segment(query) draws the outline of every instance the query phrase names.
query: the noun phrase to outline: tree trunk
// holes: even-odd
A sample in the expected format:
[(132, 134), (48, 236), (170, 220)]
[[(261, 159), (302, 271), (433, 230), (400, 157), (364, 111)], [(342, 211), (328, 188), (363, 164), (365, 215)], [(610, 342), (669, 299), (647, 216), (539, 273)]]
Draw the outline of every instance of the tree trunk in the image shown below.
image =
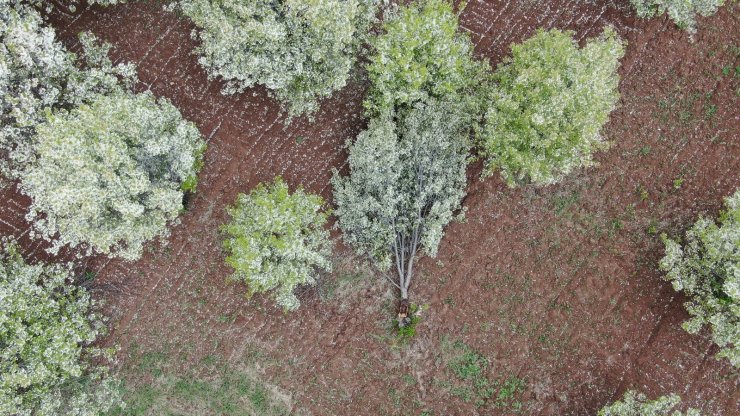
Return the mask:
[(398, 324), (400, 328), (402, 328), (409, 324), (411, 320), (411, 310), (410, 303), (407, 298), (408, 297), (403, 297), (399, 303), (398, 310)]

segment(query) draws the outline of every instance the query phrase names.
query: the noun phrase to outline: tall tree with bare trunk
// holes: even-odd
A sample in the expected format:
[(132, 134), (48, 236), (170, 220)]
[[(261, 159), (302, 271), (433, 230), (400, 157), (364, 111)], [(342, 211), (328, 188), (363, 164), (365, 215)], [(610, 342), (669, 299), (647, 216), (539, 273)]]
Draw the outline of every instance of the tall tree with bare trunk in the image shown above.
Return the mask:
[(372, 119), (367, 127), (349, 147), (350, 174), (342, 178), (336, 171), (333, 180), (336, 209), (344, 239), (361, 253), (367, 253), (382, 270), (394, 270), (397, 278), (389, 279), (400, 292), (402, 300), (407, 300), (414, 273), (414, 261), (421, 252), (434, 257), (446, 226), (460, 209), (465, 190), (466, 178), (465, 169), (468, 156), (470, 116), (463, 112), (459, 104), (430, 99), (414, 105), (411, 109), (385, 115)]

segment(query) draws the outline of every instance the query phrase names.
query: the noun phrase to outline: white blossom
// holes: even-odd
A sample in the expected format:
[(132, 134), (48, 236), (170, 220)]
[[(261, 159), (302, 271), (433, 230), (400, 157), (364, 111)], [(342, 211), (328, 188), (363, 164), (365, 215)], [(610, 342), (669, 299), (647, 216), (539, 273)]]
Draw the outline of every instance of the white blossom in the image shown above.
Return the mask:
[(331, 271), (332, 265), (330, 259), (332, 245), (325, 225), (330, 211), (322, 211), (325, 204), (320, 196), (305, 193), (301, 187), (291, 194), (287, 185), (278, 176), (273, 183), (266, 186), (261, 184), (248, 195), (239, 194), (235, 206), (228, 210), (232, 220), (222, 228), (229, 235), (224, 245), (230, 254), (225, 261), (236, 270), (230, 280), (247, 282), (250, 294), (270, 291), (278, 304), (288, 311), (297, 309), (300, 303), (294, 292), (299, 285), (314, 285), (318, 279), (317, 270)]
[(407, 113), (387, 114), (371, 119), (368, 126), (349, 147), (350, 176), (341, 177), (336, 170), (332, 181), (338, 216), (344, 239), (361, 253), (366, 253), (385, 269), (394, 265), (399, 275), (399, 287), (402, 297), (406, 298), (412, 275), (413, 261), (419, 249), (434, 257), (446, 226), (453, 218), (465, 194), (467, 157), (469, 144), (466, 134), (469, 130), (471, 121), (462, 110), (464, 106), (458, 102), (442, 102), (428, 98), (427, 102), (418, 102)]
[(527, 181), (543, 186), (556, 182), (576, 168), (593, 164), (592, 153), (607, 146), (600, 131), (617, 102), (619, 77), (617, 71), (625, 46), (613, 29), (607, 28), (600, 38), (591, 40), (580, 49), (570, 33), (557, 30), (541, 31), (521, 44), (512, 46), (512, 57), (496, 70), (483, 130), (480, 135), (481, 154), (487, 158), (485, 177), (498, 170), (510, 186)]
[(46, 239), (54, 243), (51, 252), (55, 252), (64, 245), (81, 248), (86, 254), (101, 253), (134, 260), (140, 257), (145, 242), (167, 234), (167, 224), (175, 219), (182, 208), (183, 191), (195, 187), (195, 176), (200, 166), (204, 145), (199, 130), (191, 123), (183, 120), (178, 110), (165, 99), (156, 100), (149, 92), (140, 94), (122, 93), (111, 95), (99, 95), (90, 105), (84, 104), (68, 112), (63, 111), (50, 115), (47, 121), (37, 127), (39, 140), (34, 150), (38, 158), (22, 175), (21, 190), (33, 199), (27, 218), (33, 222), (35, 230)]
[(107, 56), (109, 45), (96, 46), (94, 36), (87, 34), (81, 35), (85, 70), (75, 67), (75, 55), (67, 51), (56, 38), (53, 29), (44, 26), (41, 16), (34, 8), (15, 0), (0, 0), (0, 173), (10, 179), (18, 179), (23, 169), (36, 158), (33, 152), (36, 140), (35, 127), (44, 121), (48, 112), (60, 109), (70, 109), (93, 98), (97, 94), (118, 91), (123, 86), (132, 84), (136, 75), (133, 66), (128, 64), (112, 65)]
[(220, 77), (227, 81), (226, 94), (239, 92), (258, 84), (263, 85), (273, 92), (277, 98), (285, 104), (291, 117), (314, 112), (318, 107), (317, 100), (327, 97), (344, 86), (355, 61), (357, 52), (374, 17), (376, 6), (376, 0), (262, 0), (245, 2), (240, 0), (181, 0), (182, 11), (199, 27), (196, 33), (202, 44), (198, 51), (201, 63), (211, 77)]
[(691, 318), (682, 325), (689, 333), (697, 333), (705, 326), (710, 326), (712, 334), (712, 339), (721, 349), (717, 356), (721, 358), (726, 358), (736, 367), (740, 366), (740, 289), (740, 210), (740, 190), (726, 200), (727, 211), (720, 216), (719, 225), (710, 219), (700, 218), (686, 233), (685, 241), (683, 245), (664, 236), (665, 254), (660, 263), (660, 269), (666, 272), (665, 278), (672, 283), (675, 290), (684, 292), (690, 299), (685, 305)]
[(621, 400), (604, 407), (599, 411), (598, 416), (700, 416), (699, 410), (693, 409), (689, 409), (684, 413), (675, 409), (680, 404), (681, 399), (678, 395), (674, 394), (659, 397), (653, 400), (648, 400), (646, 396), (642, 393), (631, 390), (626, 392), (624, 396)]
[(686, 29), (692, 33), (696, 33), (696, 15), (706, 16), (710, 16), (716, 13), (720, 6), (724, 5), (725, 0), (629, 0), (635, 9), (639, 17), (650, 17), (667, 13), (670, 18), (681, 28)]
[(118, 383), (108, 375), (105, 367), (91, 365), (89, 359), (102, 353), (89, 345), (104, 333), (104, 326), (100, 316), (90, 310), (94, 304), (86, 290), (71, 284), (70, 272), (63, 266), (28, 265), (20, 257), (14, 244), (2, 242), (0, 246), (0, 343), (3, 347), (0, 351), (0, 414), (26, 416), (55, 416), (59, 415), (96, 416), (116, 406), (122, 405)]

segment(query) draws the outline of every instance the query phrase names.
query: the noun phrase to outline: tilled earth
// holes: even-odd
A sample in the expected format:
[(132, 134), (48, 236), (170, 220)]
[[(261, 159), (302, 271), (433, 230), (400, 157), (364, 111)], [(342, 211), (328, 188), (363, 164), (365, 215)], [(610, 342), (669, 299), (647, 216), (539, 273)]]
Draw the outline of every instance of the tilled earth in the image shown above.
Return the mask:
[[(322, 415), (430, 414), (439, 415), (505, 414), (586, 415), (619, 398), (626, 389), (637, 388), (652, 397), (674, 392), (707, 415), (740, 415), (738, 375), (727, 362), (713, 359), (717, 350), (706, 331), (694, 337), (679, 326), (687, 318), (681, 297), (661, 277), (656, 265), (662, 254), (661, 233), (678, 236), (700, 215), (716, 216), (724, 198), (740, 185), (739, 117), (737, 108), (740, 85), (735, 69), (740, 63), (738, 5), (725, 6), (713, 17), (699, 19), (699, 31), (693, 38), (664, 18), (637, 20), (625, 0), (511, 1), (471, 1), (461, 16), (461, 25), (470, 33), (478, 56), (496, 66), (508, 55), (510, 43), (523, 41), (541, 27), (573, 30), (580, 41), (597, 35), (610, 24), (630, 43), (620, 69), (622, 98), (604, 132), (614, 146), (598, 155), (598, 166), (577, 172), (557, 186), (508, 188), (496, 176), (480, 181), (478, 163), (470, 166), (466, 221), (450, 225), (436, 259), (421, 259), (411, 299), (424, 307), (416, 335), (406, 345), (388, 334), (394, 296), (387, 283), (342, 245), (336, 230), (338, 271), (302, 294), (303, 305), (296, 313), (284, 314), (261, 296), (245, 299), (245, 288), (224, 282), (231, 270), (224, 264), (219, 225), (228, 220), (224, 209), (239, 194), (280, 174), (292, 186), (301, 185), (331, 201), (330, 170), (345, 167), (345, 143), (365, 126), (360, 107), (366, 84), (359, 69), (346, 88), (324, 103), (314, 122), (299, 119), (286, 126), (278, 104), (259, 88), (234, 96), (221, 95), (221, 82), (208, 79), (193, 54), (192, 25), (155, 2), (85, 9), (71, 16), (60, 12), (50, 17), (60, 36), (75, 51), (77, 32), (89, 30), (113, 45), (112, 58), (137, 64), (141, 86), (171, 100), (201, 130), (209, 145), (196, 196), (163, 247), (154, 242), (142, 260), (132, 263), (96, 258), (80, 263), (79, 268), (96, 271), (95, 294), (106, 302), (112, 329), (105, 343), (122, 347), (116, 364), (131, 386), (147, 382), (128, 373), (131, 349), (162, 350), (187, 358), (177, 365), (183, 369), (213, 354), (236, 366), (257, 349), (268, 364), (255, 369), (295, 413)], [(43, 244), (30, 240), (24, 218), (28, 200), (12, 188), (2, 192), (0, 234), (18, 236), (28, 257), (47, 260)], [(473, 350), (488, 362), (478, 377), (496, 388), (490, 399), (453, 370), (455, 353)], [(522, 380), (509, 398), (497, 382)]]

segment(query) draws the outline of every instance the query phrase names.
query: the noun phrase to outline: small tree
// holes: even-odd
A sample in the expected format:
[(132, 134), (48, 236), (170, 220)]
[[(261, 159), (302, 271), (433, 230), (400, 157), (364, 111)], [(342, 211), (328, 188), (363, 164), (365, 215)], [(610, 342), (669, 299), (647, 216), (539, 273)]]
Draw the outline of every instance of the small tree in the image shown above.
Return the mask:
[(21, 188), (33, 199), (27, 219), (34, 221), (34, 228), (42, 237), (55, 243), (50, 251), (54, 253), (63, 245), (82, 248), (88, 255), (95, 252), (134, 260), (140, 258), (145, 241), (167, 234), (167, 223), (175, 219), (182, 208), (183, 192), (194, 188), (205, 145), (196, 126), (182, 119), (178, 110), (165, 99), (156, 100), (151, 93), (121, 94), (109, 96), (99, 96), (89, 105), (50, 115), (47, 122), (37, 127), (39, 142), (35, 149), (38, 160), (23, 174)]
[(106, 368), (93, 366), (89, 359), (102, 352), (88, 346), (105, 331), (99, 315), (91, 312), (93, 302), (85, 289), (72, 286), (69, 271), (60, 266), (29, 265), (24, 262), (14, 245), (2, 243), (0, 249), (0, 344), (0, 415), (43, 416), (68, 415), (79, 416), (100, 414), (122, 404), (118, 383), (108, 375)]
[(227, 210), (233, 220), (222, 228), (229, 235), (224, 244), (229, 254), (225, 261), (236, 270), (230, 279), (247, 283), (250, 295), (274, 290), (273, 296), (277, 303), (287, 310), (295, 310), (301, 305), (294, 292), (299, 285), (312, 285), (316, 283), (318, 269), (331, 271), (332, 265), (330, 259), (332, 245), (325, 227), (329, 212), (321, 210), (325, 204), (320, 196), (305, 193), (301, 187), (291, 194), (287, 185), (279, 176), (270, 186), (259, 184), (249, 195), (239, 194), (235, 206)]
[(260, 83), (274, 92), (278, 99), (285, 103), (291, 116), (314, 112), (318, 107), (317, 100), (327, 97), (344, 86), (355, 61), (355, 56), (374, 17), (376, 6), (376, 0), (286, 0), (245, 2), (237, 0), (182, 0), (182, 11), (199, 27), (198, 36), (203, 45), (197, 50), (201, 56), (199, 60), (211, 77), (221, 77), (228, 82), (224, 93), (236, 93)]
[(720, 6), (724, 5), (725, 0), (630, 0), (638, 15), (643, 18), (647, 18), (666, 13), (680, 28), (685, 29), (692, 33), (696, 33), (696, 14), (707, 17), (716, 13)]
[(719, 224), (702, 217), (687, 231), (684, 245), (664, 236), (665, 256), (660, 263), (660, 269), (667, 273), (665, 278), (672, 283), (675, 290), (684, 292), (690, 299), (685, 305), (691, 319), (682, 324), (685, 330), (693, 334), (698, 332), (706, 325), (710, 325), (713, 341), (722, 348), (716, 356), (729, 359), (733, 366), (740, 367), (740, 190), (726, 200), (727, 210), (720, 217)]
[(349, 147), (350, 176), (342, 177), (335, 171), (332, 181), (339, 220), (344, 239), (362, 254), (368, 254), (384, 271), (393, 266), (397, 274), (397, 281), (391, 281), (399, 289), (402, 300), (407, 300), (413, 273), (414, 262), (420, 249), (434, 257), (446, 226), (460, 208), (465, 193), (468, 146), (467, 134), (471, 122), (460, 102), (439, 102), (431, 99), (428, 103), (418, 102), (410, 109), (394, 116), (388, 114), (370, 120), (367, 130), (363, 131)]
[(577, 167), (592, 165), (592, 152), (606, 147), (600, 132), (618, 99), (618, 73), (619, 59), (623, 56), (625, 45), (611, 28), (607, 28), (599, 39), (591, 39), (584, 48), (579, 49), (570, 32), (539, 30), (536, 35), (521, 44), (512, 46), (512, 57), (497, 69), (493, 79), (498, 83), (494, 87), (486, 117), (486, 125), (481, 134), (481, 153), (487, 160), (485, 175), (491, 175), (497, 168), (510, 186), (527, 181), (540, 185), (553, 184)]
[(109, 45), (96, 45), (94, 35), (81, 34), (84, 70), (75, 66), (76, 56), (66, 50), (62, 44), (56, 40), (53, 29), (45, 26), (41, 17), (35, 9), (22, 2), (13, 0), (0, 0), (0, 174), (10, 179), (18, 179), (25, 167), (35, 159), (34, 149), (37, 138), (35, 128), (45, 121), (47, 112), (62, 109), (71, 109), (94, 98), (99, 94), (108, 94), (121, 91), (122, 85), (130, 85), (135, 80), (135, 68), (129, 64), (112, 65), (107, 56)]
[(446, 0), (420, 0), (409, 6), (403, 6), (386, 13), (382, 34), (374, 38), (371, 43), (374, 52), (370, 57), (368, 68), (371, 87), (364, 105), (372, 115), (377, 115), (433, 97), (450, 101), (460, 100), (473, 103), (472, 99), (488, 67), (487, 63), (473, 60), (473, 46), (467, 34), (459, 32), (458, 20), (451, 3)]
[(700, 416), (699, 410), (693, 409), (689, 409), (684, 413), (675, 409), (681, 403), (681, 398), (675, 394), (671, 394), (667, 396), (662, 396), (653, 400), (648, 400), (646, 396), (642, 393), (631, 390), (626, 392), (622, 400), (613, 403), (603, 408), (599, 411), (598, 416)]

